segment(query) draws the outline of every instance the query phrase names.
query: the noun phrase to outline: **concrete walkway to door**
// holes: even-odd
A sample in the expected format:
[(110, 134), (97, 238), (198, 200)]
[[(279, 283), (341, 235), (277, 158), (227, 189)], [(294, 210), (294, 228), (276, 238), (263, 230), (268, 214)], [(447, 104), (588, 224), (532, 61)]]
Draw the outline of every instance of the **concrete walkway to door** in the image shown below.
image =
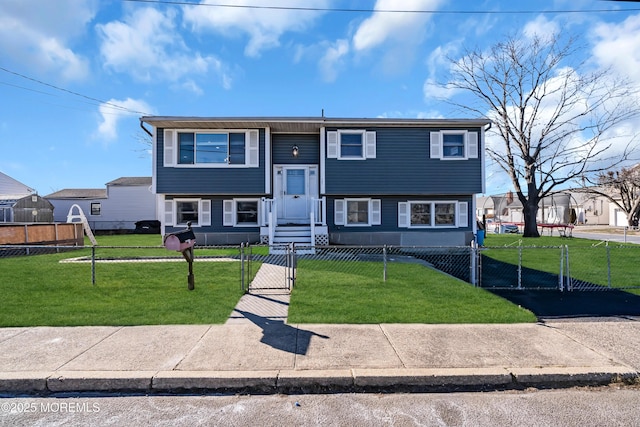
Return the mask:
[(287, 276), (288, 270), (286, 267), (268, 263), (262, 264), (250, 286), (249, 293), (242, 296), (226, 323), (227, 324), (247, 324), (252, 322), (252, 315), (267, 319), (280, 321), (286, 324), (290, 299), (290, 292), (287, 286), (288, 280)]

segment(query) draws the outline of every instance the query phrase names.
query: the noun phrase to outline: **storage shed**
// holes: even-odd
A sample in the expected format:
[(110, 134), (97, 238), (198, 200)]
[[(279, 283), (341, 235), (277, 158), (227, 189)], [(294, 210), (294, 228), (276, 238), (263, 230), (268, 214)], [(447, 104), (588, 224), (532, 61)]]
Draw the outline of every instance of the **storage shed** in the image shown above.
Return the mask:
[(13, 207), (13, 222), (22, 223), (51, 223), (54, 219), (54, 207), (49, 201), (36, 194), (32, 194), (18, 200)]

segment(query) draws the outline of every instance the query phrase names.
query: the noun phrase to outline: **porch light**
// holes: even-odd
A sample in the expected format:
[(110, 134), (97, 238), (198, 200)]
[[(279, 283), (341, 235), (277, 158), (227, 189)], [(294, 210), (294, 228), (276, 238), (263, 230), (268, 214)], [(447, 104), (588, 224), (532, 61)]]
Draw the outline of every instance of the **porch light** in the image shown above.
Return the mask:
[(292, 156), (295, 158), (297, 158), (299, 153), (299, 147), (296, 145), (295, 144), (292, 148)]

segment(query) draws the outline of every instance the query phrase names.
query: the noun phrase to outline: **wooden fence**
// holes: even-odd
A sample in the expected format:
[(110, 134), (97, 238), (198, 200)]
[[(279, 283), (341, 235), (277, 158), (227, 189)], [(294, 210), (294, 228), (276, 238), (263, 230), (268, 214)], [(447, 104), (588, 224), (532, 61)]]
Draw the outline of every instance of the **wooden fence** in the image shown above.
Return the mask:
[(80, 246), (84, 246), (84, 231), (81, 223), (37, 223), (17, 224), (0, 224), (0, 245), (53, 245)]

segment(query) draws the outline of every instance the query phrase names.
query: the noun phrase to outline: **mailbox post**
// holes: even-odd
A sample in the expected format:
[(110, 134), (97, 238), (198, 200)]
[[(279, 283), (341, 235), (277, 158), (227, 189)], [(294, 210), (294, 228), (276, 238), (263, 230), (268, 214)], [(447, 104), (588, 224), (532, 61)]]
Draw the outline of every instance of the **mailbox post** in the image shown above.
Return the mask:
[(188, 263), (189, 272), (188, 279), (188, 289), (193, 291), (195, 285), (193, 271), (194, 252), (193, 248), (196, 242), (195, 234), (193, 232), (191, 228), (191, 222), (187, 222), (187, 229), (179, 232), (167, 234), (164, 239), (164, 245), (166, 249), (181, 252)]

